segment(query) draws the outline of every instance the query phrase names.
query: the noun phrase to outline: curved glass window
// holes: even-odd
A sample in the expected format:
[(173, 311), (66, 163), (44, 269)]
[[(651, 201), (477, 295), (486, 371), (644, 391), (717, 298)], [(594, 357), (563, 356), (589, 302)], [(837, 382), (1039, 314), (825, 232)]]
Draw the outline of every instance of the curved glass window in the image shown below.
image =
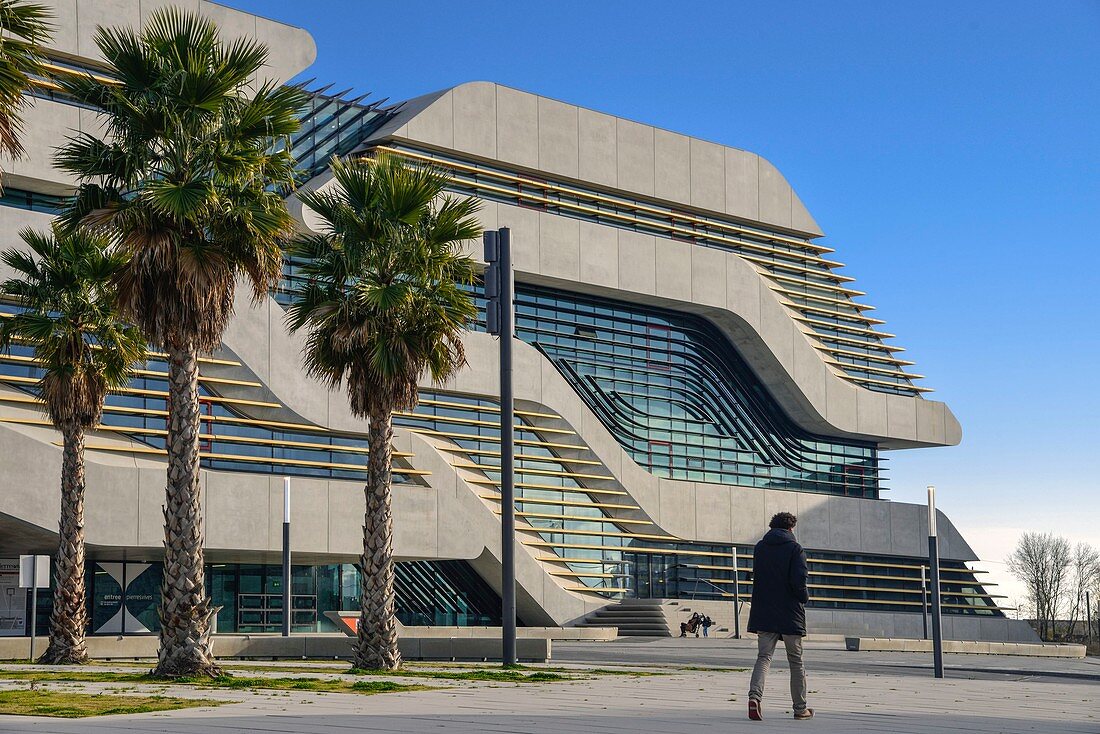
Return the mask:
[(697, 481), (873, 498), (878, 498), (880, 471), (877, 447), (872, 443), (816, 436), (800, 429), (784, 414), (727, 339), (713, 324), (698, 316), (517, 283), (516, 308), (516, 335), (540, 350), (556, 366), (635, 461), (657, 476)]

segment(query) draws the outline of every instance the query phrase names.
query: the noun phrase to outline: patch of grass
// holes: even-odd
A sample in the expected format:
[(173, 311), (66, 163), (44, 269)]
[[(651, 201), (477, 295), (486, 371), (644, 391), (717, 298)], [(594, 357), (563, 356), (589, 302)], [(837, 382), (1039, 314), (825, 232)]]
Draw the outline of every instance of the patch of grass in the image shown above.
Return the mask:
[(0, 715), (42, 716), (64, 718), (70, 718), (154, 712), (194, 707), (217, 706), (224, 702), (172, 697), (97, 694), (77, 693), (38, 689), (34, 690), (10, 690), (0, 691)]
[(424, 690), (429, 688), (425, 686), (411, 686), (399, 684), (392, 681), (380, 680), (373, 680), (369, 681), (357, 681), (351, 684), (351, 689), (357, 692), (370, 694), (379, 693), (398, 692), (410, 690)]
[(525, 683), (558, 682), (577, 679), (551, 672), (538, 671), (526, 673), (521, 670), (507, 669), (440, 670), (414, 669), (403, 669), (398, 671), (376, 670), (368, 670), (353, 668), (347, 672), (358, 676), (396, 676), (468, 681), (503, 682)]
[(317, 673), (331, 673), (336, 674), (347, 672), (347, 664), (335, 664), (299, 666), (273, 664), (267, 665), (260, 663), (255, 664), (228, 662), (219, 662), (220, 667), (224, 670), (251, 672), (261, 671), (266, 672)]
[(596, 669), (582, 672), (601, 675), (610, 675), (631, 676), (638, 677), (671, 675), (670, 673), (661, 671), (637, 670)]
[(372, 690), (368, 687), (355, 688), (355, 683), (337, 679), (325, 679), (313, 677), (238, 677), (224, 674), (215, 678), (201, 677), (183, 677), (171, 679), (157, 677), (147, 674), (86, 671), (0, 671), (0, 678), (34, 681), (79, 682), (112, 682), (136, 684), (175, 685), (192, 685), (197, 687), (242, 690), (254, 689), (348, 693), (374, 693), (427, 690), (428, 686), (413, 684), (404, 684), (388, 681)]

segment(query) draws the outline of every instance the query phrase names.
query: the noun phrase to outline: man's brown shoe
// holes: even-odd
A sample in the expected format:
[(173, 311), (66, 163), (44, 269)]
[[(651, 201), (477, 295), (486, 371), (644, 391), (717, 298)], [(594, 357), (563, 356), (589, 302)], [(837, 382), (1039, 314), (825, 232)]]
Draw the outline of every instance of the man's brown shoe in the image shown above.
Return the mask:
[(799, 712), (798, 711), (794, 712), (793, 717), (795, 719), (801, 720), (806, 719), (810, 719), (814, 717), (814, 709), (808, 708), (803, 711)]
[(759, 721), (763, 719), (761, 702), (751, 698), (748, 703), (748, 716), (750, 720)]

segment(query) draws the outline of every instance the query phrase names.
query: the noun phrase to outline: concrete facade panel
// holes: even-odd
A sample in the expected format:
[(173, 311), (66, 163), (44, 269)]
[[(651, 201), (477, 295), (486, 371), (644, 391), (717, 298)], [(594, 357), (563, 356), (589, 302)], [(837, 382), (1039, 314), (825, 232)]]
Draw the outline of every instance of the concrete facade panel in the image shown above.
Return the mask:
[(726, 309), (735, 314), (755, 333), (760, 333), (761, 290), (766, 287), (753, 267), (741, 258), (730, 258), (726, 257), (727, 297)]
[(613, 228), (584, 221), (579, 221), (579, 250), (580, 262), (579, 266), (580, 280), (594, 285), (615, 288), (619, 287), (618, 266), (618, 230)]
[(892, 533), (892, 521), (889, 503), (871, 500), (859, 502), (860, 518), (859, 523), (861, 530), (860, 540), (863, 551), (869, 554), (890, 554), (894, 548)]
[[(454, 107), (456, 90), (452, 90), (445, 93), (422, 112), (409, 120), (405, 133), (408, 137), (427, 144), (446, 148), (464, 150), (456, 145), (454, 121), (455, 113)], [(461, 132), (467, 143), (472, 136), (470, 131), (484, 129), (480, 126), (464, 125)], [(474, 95), (463, 93), (465, 103), (466, 98)], [(473, 114), (472, 110), (464, 110), (468, 114)]]
[(857, 549), (862, 547), (862, 527), (860, 521), (860, 504), (865, 500), (853, 500), (845, 498), (832, 498), (829, 504), (829, 514), (831, 547), (839, 547)]
[(886, 398), (887, 416), (888, 423), (887, 428), (890, 435), (905, 439), (917, 440), (917, 410), (916, 405), (920, 400), (903, 396), (887, 394)]
[(622, 230), (618, 234), (619, 253), (618, 257), (619, 285), (620, 289), (641, 294), (654, 294), (656, 289), (656, 238), (651, 235)]
[(719, 145), (696, 139), (690, 139), (690, 202), (692, 206), (719, 212), (724, 211), (726, 199), (725, 188), (725, 149)]
[(532, 135), (531, 130), (537, 131), (539, 122), (538, 97), (498, 85), (496, 105), (497, 156), (501, 161), (536, 170), (539, 165), (539, 141), (537, 133)]
[(946, 412), (944, 404), (929, 400), (922, 399), (915, 401), (917, 438), (919, 441), (939, 444), (943, 444), (947, 442)]
[(761, 490), (744, 488), (737, 488), (733, 493), (731, 499), (731, 519), (732, 535), (731, 540), (743, 544), (753, 544), (761, 538), (767, 528), (767, 523), (765, 503), (765, 492)]
[(139, 3), (135, 0), (78, 0), (75, 10), (76, 20), (76, 36), (77, 46), (74, 52), (79, 56), (102, 61), (102, 56), (94, 41), (94, 36), (98, 26), (126, 26), (137, 28), (140, 22)]
[(685, 203), (690, 202), (691, 177), (690, 172), (690, 139), (686, 136), (654, 128), (654, 194), (659, 198)]
[(580, 108), (578, 112), (579, 146), (579, 178), (599, 185), (612, 186), (617, 185), (617, 150), (616, 117)]
[(616, 119), (617, 185), (621, 188), (648, 196), (654, 195), (655, 155), (654, 128), (623, 119)]
[(782, 227), (788, 228), (792, 227), (792, 191), (778, 170), (767, 160), (759, 158), (759, 206), (760, 218), (765, 221), (774, 223)]
[(575, 282), (580, 278), (580, 220), (564, 217), (539, 215), (540, 233), (539, 246), (540, 272), (545, 275)]
[(726, 308), (727, 298), (726, 257), (721, 251), (698, 247), (694, 247), (691, 256), (692, 282), (691, 291), (693, 302), (700, 305), (711, 306), (722, 309)]
[(731, 216), (752, 221), (759, 220), (759, 175), (758, 156), (749, 152), (735, 149), (727, 148), (725, 152), (725, 212)]
[(80, 108), (43, 99), (35, 99), (21, 112), (25, 131), (35, 131), (34, 135), (23, 135), (25, 154), (19, 160), (13, 160), (6, 155), (0, 157), (0, 164), (5, 176), (11, 175), (23, 177), (37, 183), (36, 189), (41, 189), (40, 181), (50, 181), (54, 190), (75, 186), (75, 179), (55, 170), (52, 163), (56, 146), (80, 129)]
[(579, 148), (578, 107), (539, 96), (538, 108), (539, 169), (544, 171), (575, 179), (579, 177)]
[(889, 429), (887, 413), (887, 402), (880, 398), (881, 394), (865, 390), (856, 390), (856, 405), (858, 417), (858, 427), (861, 432), (873, 435), (885, 435)]
[(829, 507), (832, 498), (824, 495), (805, 493), (797, 493), (796, 508), (793, 512), (798, 516), (798, 523), (795, 529), (795, 533), (798, 540), (805, 548), (820, 549), (829, 547), (832, 540)]
[(697, 538), (696, 513), (696, 484), (660, 479), (658, 481), (660, 503), (659, 508), (660, 526), (668, 533), (680, 538)]
[(696, 250), (691, 244), (657, 238), (655, 248), (656, 277), (655, 281), (656, 295), (675, 300), (692, 301), (692, 260)]
[(732, 494), (729, 487), (720, 485), (696, 484), (695, 521), (696, 533), (695, 538), (702, 542), (729, 542), (732, 534), (731, 505)]
[[(267, 475), (216, 474), (212, 477), (204, 471), (205, 498), (203, 509), (205, 517), (206, 547), (260, 551), (277, 546), (271, 528), (277, 523), (281, 529), (282, 501), (272, 507), (272, 491)], [(300, 512), (299, 521), (304, 523), (309, 515)]]
[[(495, 84), (480, 82), (463, 85), (452, 90), (452, 105), (453, 117), (451, 121), (454, 139), (454, 148), (477, 157), (493, 159), (497, 153), (496, 109), (497, 89)], [(465, 122), (460, 125), (454, 126), (455, 119)]]

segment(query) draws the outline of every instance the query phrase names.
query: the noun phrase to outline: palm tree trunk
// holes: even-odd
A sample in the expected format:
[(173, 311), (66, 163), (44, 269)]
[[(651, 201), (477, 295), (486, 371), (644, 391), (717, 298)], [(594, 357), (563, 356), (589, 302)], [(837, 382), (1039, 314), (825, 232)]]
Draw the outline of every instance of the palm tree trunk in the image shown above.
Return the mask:
[(165, 519), (165, 554), (160, 611), (160, 645), (155, 675), (167, 676), (202, 675), (216, 676), (220, 674), (212, 653), (210, 638), (210, 608), (204, 580), (204, 534), (201, 507), (199, 460), (200, 415), (198, 395), (198, 352), (189, 344), (168, 344), (169, 368), (169, 413), (167, 433), (168, 462)]
[(85, 486), (84, 463), (84, 430), (77, 421), (71, 421), (62, 427), (63, 439), (63, 459), (61, 483), (61, 510), (59, 524), (59, 547), (55, 562), (55, 586), (53, 608), (50, 621), (50, 639), (46, 652), (38, 659), (41, 664), (80, 664), (88, 661), (85, 635), (88, 620), (85, 584), (84, 495)]
[(364, 669), (396, 670), (403, 664), (398, 645), (394, 598), (393, 527), (391, 500), (392, 415), (388, 406), (376, 406), (370, 411), (368, 433), (369, 452), (368, 463), (368, 478), (365, 488), (364, 546), (360, 560), (361, 578), (361, 612), (357, 630), (357, 644), (355, 652), (355, 666)]

